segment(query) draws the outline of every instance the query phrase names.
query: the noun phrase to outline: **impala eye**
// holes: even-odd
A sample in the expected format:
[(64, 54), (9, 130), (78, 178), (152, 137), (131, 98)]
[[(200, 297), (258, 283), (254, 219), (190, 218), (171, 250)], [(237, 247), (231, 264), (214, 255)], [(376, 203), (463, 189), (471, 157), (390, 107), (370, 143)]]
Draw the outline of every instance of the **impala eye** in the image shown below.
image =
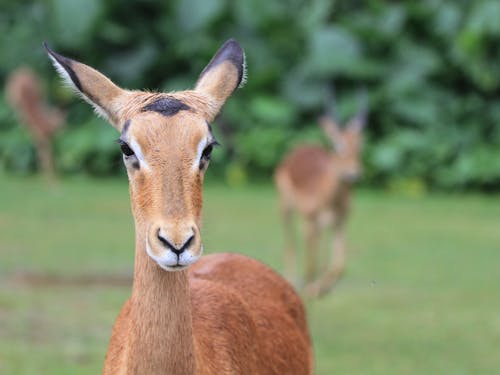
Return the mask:
[(119, 140), (119, 142), (121, 149), (122, 153), (126, 156), (130, 156), (134, 155), (134, 152), (127, 143), (121, 140)]
[(210, 143), (204, 150), (202, 154), (202, 159), (209, 160), (210, 160), (212, 151), (213, 149), (213, 147)]
[(206, 167), (211, 158), (211, 154), (214, 146), (218, 145), (219, 144), (215, 141), (213, 141), (213, 142), (207, 145), (203, 151), (201, 155), (200, 163), (199, 168), (202, 169)]

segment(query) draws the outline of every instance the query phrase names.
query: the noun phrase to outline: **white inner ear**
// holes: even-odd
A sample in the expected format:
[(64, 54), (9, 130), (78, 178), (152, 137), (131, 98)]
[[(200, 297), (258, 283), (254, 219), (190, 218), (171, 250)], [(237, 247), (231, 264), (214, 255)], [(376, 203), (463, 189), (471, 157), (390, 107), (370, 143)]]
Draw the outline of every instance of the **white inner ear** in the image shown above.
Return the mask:
[(149, 169), (149, 166), (145, 160), (143, 155), (142, 150), (138, 143), (135, 140), (131, 139), (130, 140), (130, 144), (129, 144), (132, 149), (133, 150), (136, 157), (139, 160), (141, 167), (147, 170)]
[(242, 78), (239, 85), (238, 84), (238, 88), (242, 88), (246, 83), (247, 81), (247, 71), (246, 56), (244, 52), (243, 55)]
[(109, 121), (109, 118), (104, 109), (99, 106), (88, 98), (84, 93), (77, 88), (70, 76), (63, 66), (51, 55), (49, 53), (49, 56), (56, 70), (63, 80), (64, 84), (69, 87), (79, 95), (83, 99), (92, 106), (96, 114), (101, 117)]
[(198, 145), (197, 150), (197, 154), (192, 167), (194, 171), (198, 171), (201, 159), (202, 154), (209, 141), (208, 140), (207, 138), (203, 138)]

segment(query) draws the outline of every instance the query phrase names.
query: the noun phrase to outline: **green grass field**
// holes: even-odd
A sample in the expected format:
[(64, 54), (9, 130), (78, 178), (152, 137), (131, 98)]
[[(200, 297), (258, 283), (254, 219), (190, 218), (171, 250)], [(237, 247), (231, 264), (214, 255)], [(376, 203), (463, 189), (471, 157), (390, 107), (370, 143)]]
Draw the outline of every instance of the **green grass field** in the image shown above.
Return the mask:
[[(363, 191), (356, 194), (348, 235), (349, 253), (347, 274), (332, 294), (307, 306), (308, 316), (315, 346), (317, 374), (500, 374), (500, 197), (462, 196), (432, 196), (416, 199)], [(54, 189), (46, 189), (38, 179), (0, 176), (0, 374), (95, 374), (100, 372), (112, 324), (129, 291), (127, 286), (43, 284), (36, 286), (20, 280), (19, 273), (27, 273), (68, 276), (119, 275), (130, 273), (133, 267), (133, 228), (126, 181), (73, 179), (64, 182)], [(236, 251), (253, 256), (281, 270), (282, 231), (278, 217), (275, 192), (270, 185), (236, 189), (210, 184), (205, 190), (205, 201), (203, 237), (207, 252)]]

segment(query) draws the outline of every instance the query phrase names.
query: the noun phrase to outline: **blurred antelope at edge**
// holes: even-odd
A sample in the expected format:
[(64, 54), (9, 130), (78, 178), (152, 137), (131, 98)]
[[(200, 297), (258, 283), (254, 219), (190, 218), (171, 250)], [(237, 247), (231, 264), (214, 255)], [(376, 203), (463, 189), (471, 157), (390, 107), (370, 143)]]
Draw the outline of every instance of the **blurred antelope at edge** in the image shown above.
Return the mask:
[(65, 116), (60, 110), (48, 107), (44, 102), (41, 86), (39, 80), (33, 71), (25, 66), (14, 71), (8, 78), (6, 86), (6, 96), (13, 109), (16, 111), (21, 121), (27, 128), (30, 133), (34, 143), (40, 168), (47, 178), (51, 181), (55, 176), (55, 171), (52, 146), (53, 139), (57, 130), (64, 125)]
[[(349, 212), (351, 187), (361, 174), (360, 154), (362, 130), (366, 123), (367, 111), (366, 94), (358, 95), (358, 112), (345, 126), (341, 127), (335, 112), (335, 99), (331, 88), (326, 96), (327, 113), (319, 118), (319, 123), (325, 134), (331, 143), (331, 147), (327, 149), (317, 145), (303, 145), (292, 150), (282, 161), (277, 168), (274, 176), (279, 196), (285, 232), (285, 272), (291, 280), (297, 281), (295, 235), (293, 227), (293, 213), (296, 212), (305, 219), (305, 260), (306, 264), (305, 279), (305, 293), (311, 296), (320, 296), (329, 291), (343, 274), (346, 260), (345, 227)], [(321, 275), (318, 268), (319, 264), (318, 246), (322, 229), (329, 225), (333, 226), (334, 234), (330, 263)]]
[(193, 90), (169, 93), (133, 91), (120, 88), (95, 69), (46, 49), (58, 72), (87, 101), (119, 131), (119, 142), (128, 176), (136, 234), (134, 276), (131, 296), (125, 303), (114, 325), (104, 365), (104, 374), (169, 375), (221, 375), (225, 374), (264, 375), (311, 375), (313, 371), (313, 352), (303, 304), (291, 285), (270, 268), (251, 258), (236, 254), (217, 254), (202, 256), (203, 248), (201, 235), (202, 191), (204, 176), (209, 164), (211, 153), (216, 142), (210, 126), (225, 102), (245, 79), (245, 53), (236, 41), (228, 40), (201, 73)]

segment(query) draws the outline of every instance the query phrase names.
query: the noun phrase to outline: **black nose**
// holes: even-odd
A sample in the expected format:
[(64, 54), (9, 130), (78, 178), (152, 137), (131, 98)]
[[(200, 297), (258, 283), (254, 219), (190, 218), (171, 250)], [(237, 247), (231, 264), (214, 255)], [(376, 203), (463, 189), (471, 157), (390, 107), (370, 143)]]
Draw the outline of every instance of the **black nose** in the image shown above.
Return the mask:
[(179, 247), (174, 246), (171, 242), (161, 235), (160, 230), (158, 230), (157, 236), (161, 243), (167, 248), (179, 256), (181, 254), (189, 247), (194, 239), (194, 234), (192, 235)]

